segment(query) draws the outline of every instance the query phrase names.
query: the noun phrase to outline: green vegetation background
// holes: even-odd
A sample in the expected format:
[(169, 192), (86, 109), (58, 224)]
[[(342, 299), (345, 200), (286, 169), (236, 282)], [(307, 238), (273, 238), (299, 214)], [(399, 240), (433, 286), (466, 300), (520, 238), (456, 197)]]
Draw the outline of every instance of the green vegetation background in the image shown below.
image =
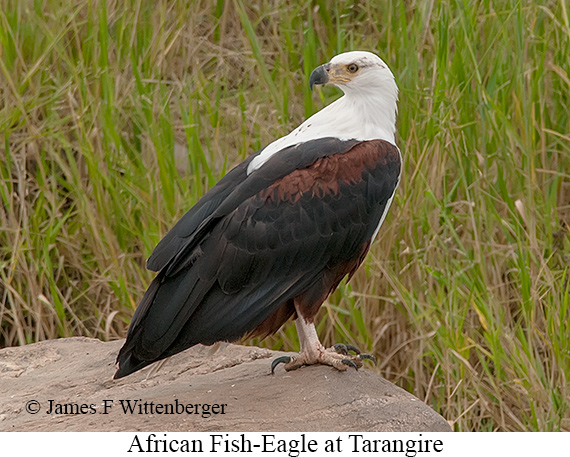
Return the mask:
[[(215, 1), (131, 0), (0, 0), (0, 346), (21, 345), (49, 338), (83, 335), (106, 339), (123, 337), (136, 304), (154, 275), (143, 268), (145, 259), (169, 228), (227, 169), (341, 95), (333, 87), (311, 93), (306, 82), (312, 69), (342, 51), (360, 49), (375, 51), (391, 66), (400, 87), (398, 140), (405, 162), (402, 181), (392, 208), (364, 266), (349, 284), (343, 284), (323, 308), (319, 331), (324, 343), (351, 342), (378, 356), (377, 372), (418, 396), (446, 417), (456, 430), (570, 430), (568, 377), (570, 373), (570, 310), (568, 270), (570, 252), (570, 13), (567, 1), (356, 1), (220, 0)], [(297, 349), (296, 330), (290, 325), (260, 344), (287, 350)]]

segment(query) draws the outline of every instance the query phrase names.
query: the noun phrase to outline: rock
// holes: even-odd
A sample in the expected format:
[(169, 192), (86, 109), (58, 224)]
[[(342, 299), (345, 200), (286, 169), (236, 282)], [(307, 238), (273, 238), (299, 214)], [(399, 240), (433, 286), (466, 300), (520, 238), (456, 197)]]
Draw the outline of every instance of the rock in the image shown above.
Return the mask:
[(271, 360), (284, 353), (253, 347), (230, 345), (215, 352), (210, 347), (198, 346), (172, 357), (157, 371), (154, 366), (117, 381), (113, 380), (115, 356), (124, 341), (105, 342), (86, 338), (68, 338), (37, 343), (22, 347), (7, 348), (0, 351), (0, 431), (299, 431), (451, 431), (448, 422), (418, 399), (367, 369), (339, 372), (327, 366), (310, 366), (288, 373), (278, 366), (275, 375), (269, 375)]

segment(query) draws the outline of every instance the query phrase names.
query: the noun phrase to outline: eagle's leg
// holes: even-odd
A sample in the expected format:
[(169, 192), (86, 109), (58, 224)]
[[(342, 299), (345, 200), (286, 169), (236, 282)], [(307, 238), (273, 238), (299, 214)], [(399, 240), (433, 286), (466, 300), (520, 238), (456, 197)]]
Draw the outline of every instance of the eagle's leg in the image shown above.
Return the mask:
[[(318, 337), (314, 324), (300, 315), (295, 321), (299, 337), (301, 349), (300, 354), (293, 356), (285, 356), (275, 359), (272, 364), (272, 372), (279, 363), (285, 363), (284, 367), (286, 371), (294, 370), (304, 365), (322, 364), (329, 365), (341, 371), (345, 371), (350, 367), (357, 369), (362, 367), (364, 359), (374, 360), (373, 356), (361, 355), (357, 348), (351, 345), (338, 344), (330, 348), (326, 349), (321, 343)], [(356, 355), (349, 354), (349, 350), (355, 352)]]

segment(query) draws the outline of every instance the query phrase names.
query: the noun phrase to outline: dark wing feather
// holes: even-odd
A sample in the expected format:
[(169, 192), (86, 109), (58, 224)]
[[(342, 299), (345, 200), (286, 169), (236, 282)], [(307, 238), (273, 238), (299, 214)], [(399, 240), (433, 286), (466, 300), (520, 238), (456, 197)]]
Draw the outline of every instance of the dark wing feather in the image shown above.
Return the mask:
[(146, 267), (152, 271), (160, 271), (168, 264), (184, 249), (184, 245), (189, 243), (189, 238), (195, 237), (201, 226), (204, 227), (210, 219), (212, 214), (234, 189), (247, 178), (247, 168), (252, 159), (261, 152), (261, 150), (249, 157), (231, 170), (196, 203), (172, 228), (160, 241), (147, 261)]
[[(162, 269), (147, 291), (133, 318), (126, 342), (118, 357), (120, 367), (115, 377), (124, 376), (144, 366), (199, 343), (210, 344), (221, 340), (232, 341), (252, 332), (263, 334), (274, 332), (294, 311), (292, 301), (297, 300), (305, 306), (307, 316), (314, 315), (325, 298), (346, 274), (351, 274), (361, 262), (388, 201), (397, 185), (400, 169), (399, 154), (394, 146), (384, 142), (364, 142), (323, 139), (294, 147), (280, 152), (259, 169), (247, 176), (244, 168), (233, 176), (246, 176), (244, 181), (208, 194), (198, 210), (191, 210), (173, 229), (168, 240), (157, 247), (154, 266), (160, 265)], [(208, 213), (204, 221), (197, 221), (197, 215)]]
[(186, 265), (190, 254), (195, 246), (214, 224), (222, 217), (227, 215), (246, 199), (265, 188), (295, 169), (304, 167), (323, 156), (341, 153), (356, 144), (355, 140), (343, 141), (334, 138), (325, 138), (320, 140), (303, 143), (287, 148), (275, 155), (263, 166), (247, 176), (247, 168), (252, 159), (263, 151), (259, 151), (235, 167), (211, 189), (174, 226), (159, 243), (147, 261), (147, 268), (153, 271), (160, 271), (166, 267), (166, 275), (173, 275)]

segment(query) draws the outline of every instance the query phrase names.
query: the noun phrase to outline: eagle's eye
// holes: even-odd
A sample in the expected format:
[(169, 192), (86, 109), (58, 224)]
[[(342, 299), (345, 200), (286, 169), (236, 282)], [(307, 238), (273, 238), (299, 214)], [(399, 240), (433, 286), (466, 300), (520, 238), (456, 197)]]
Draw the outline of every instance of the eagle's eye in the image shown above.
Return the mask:
[(350, 63), (347, 67), (348, 72), (352, 73), (356, 73), (357, 72), (359, 68), (357, 64), (353, 63), (351, 65)]

